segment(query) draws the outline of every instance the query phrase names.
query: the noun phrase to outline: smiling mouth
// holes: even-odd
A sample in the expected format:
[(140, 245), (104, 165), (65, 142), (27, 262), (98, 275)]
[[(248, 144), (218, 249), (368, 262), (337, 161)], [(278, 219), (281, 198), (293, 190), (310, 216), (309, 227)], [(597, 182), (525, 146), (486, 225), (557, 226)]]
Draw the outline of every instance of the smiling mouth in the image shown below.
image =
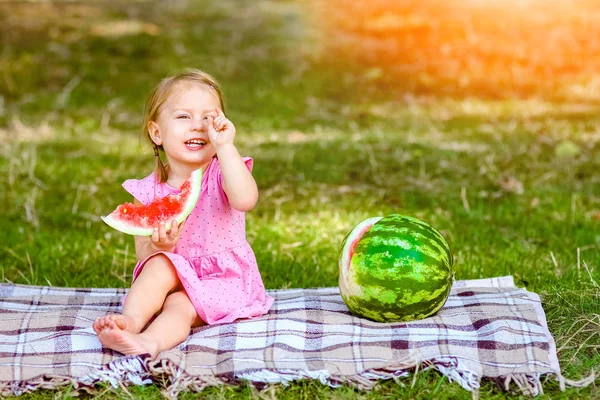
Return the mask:
[(207, 144), (205, 140), (199, 139), (192, 139), (187, 141), (186, 140), (185, 144), (188, 148), (197, 149), (204, 147)]

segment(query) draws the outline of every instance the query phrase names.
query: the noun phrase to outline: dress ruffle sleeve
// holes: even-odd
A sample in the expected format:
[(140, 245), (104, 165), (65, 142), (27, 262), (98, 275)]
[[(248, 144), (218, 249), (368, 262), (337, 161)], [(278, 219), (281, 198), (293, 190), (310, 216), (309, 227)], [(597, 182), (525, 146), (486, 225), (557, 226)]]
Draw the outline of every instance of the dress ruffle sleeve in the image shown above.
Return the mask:
[(122, 187), (128, 192), (136, 199), (145, 205), (149, 204), (155, 198), (156, 180), (155, 176), (156, 175), (152, 174), (141, 180), (135, 179), (129, 179), (123, 182)]

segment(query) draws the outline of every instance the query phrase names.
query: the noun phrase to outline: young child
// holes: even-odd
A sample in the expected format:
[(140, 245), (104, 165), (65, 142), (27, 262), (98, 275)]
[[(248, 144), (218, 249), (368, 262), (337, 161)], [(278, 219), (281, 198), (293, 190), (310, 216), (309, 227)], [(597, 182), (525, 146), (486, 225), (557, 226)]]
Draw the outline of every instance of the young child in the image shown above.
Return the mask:
[[(174, 347), (186, 339), (191, 328), (206, 324), (226, 323), (241, 318), (257, 317), (268, 312), (274, 300), (265, 291), (253, 251), (246, 240), (244, 212), (253, 209), (258, 197), (257, 186), (251, 174), (252, 159), (241, 157), (234, 144), (236, 128), (225, 116), (220, 88), (213, 78), (200, 70), (188, 69), (161, 81), (151, 93), (146, 103), (144, 128), (153, 145), (157, 163), (156, 170), (144, 179), (124, 181), (123, 187), (134, 196), (134, 204), (147, 204), (155, 198), (178, 192), (178, 188), (190, 177), (192, 171), (202, 167), (202, 189), (197, 205), (186, 221), (179, 225), (169, 222), (156, 227), (151, 237), (135, 237), (136, 254), (139, 260), (133, 272), (133, 283), (124, 301), (122, 314), (99, 317), (92, 326), (104, 346), (125, 354), (150, 354), (153, 359), (162, 351)], [(161, 162), (159, 150), (163, 150), (168, 162), (166, 166)]]

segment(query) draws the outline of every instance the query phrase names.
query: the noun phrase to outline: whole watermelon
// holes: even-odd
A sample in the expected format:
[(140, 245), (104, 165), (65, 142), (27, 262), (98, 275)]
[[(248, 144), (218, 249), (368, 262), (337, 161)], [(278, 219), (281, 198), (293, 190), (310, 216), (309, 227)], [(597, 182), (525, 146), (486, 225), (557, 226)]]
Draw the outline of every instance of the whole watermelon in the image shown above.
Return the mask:
[(396, 214), (392, 214), (385, 217), (370, 218), (360, 223), (348, 234), (343, 243), (339, 266), (340, 270), (339, 284), (342, 297), (351, 312), (355, 315), (379, 322), (389, 322), (418, 320), (435, 314), (445, 303), (449, 294), (453, 279), (453, 258), (448, 244), (442, 235), (434, 228), (417, 218)]

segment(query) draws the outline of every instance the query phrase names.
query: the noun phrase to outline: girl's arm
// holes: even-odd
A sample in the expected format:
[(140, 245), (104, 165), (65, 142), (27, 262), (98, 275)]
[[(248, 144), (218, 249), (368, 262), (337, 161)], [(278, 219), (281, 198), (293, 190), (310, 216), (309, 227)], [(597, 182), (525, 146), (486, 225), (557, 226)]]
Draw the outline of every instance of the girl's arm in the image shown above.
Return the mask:
[(241, 157), (234, 144), (234, 139), (236, 134), (236, 130), (234, 125), (224, 114), (220, 108), (215, 107), (216, 117), (212, 115), (207, 115), (208, 119), (208, 133), (210, 141), (214, 146), (221, 166), (222, 174), (222, 185), (232, 207), (237, 210), (243, 212), (251, 210), (254, 206), (258, 198), (258, 192), (256, 183)]
[(234, 144), (232, 143), (220, 146), (216, 148), (217, 154), (221, 168), (222, 174), (222, 185), (232, 207), (237, 210), (243, 212), (251, 210), (256, 204), (258, 197), (258, 191), (256, 183)]

